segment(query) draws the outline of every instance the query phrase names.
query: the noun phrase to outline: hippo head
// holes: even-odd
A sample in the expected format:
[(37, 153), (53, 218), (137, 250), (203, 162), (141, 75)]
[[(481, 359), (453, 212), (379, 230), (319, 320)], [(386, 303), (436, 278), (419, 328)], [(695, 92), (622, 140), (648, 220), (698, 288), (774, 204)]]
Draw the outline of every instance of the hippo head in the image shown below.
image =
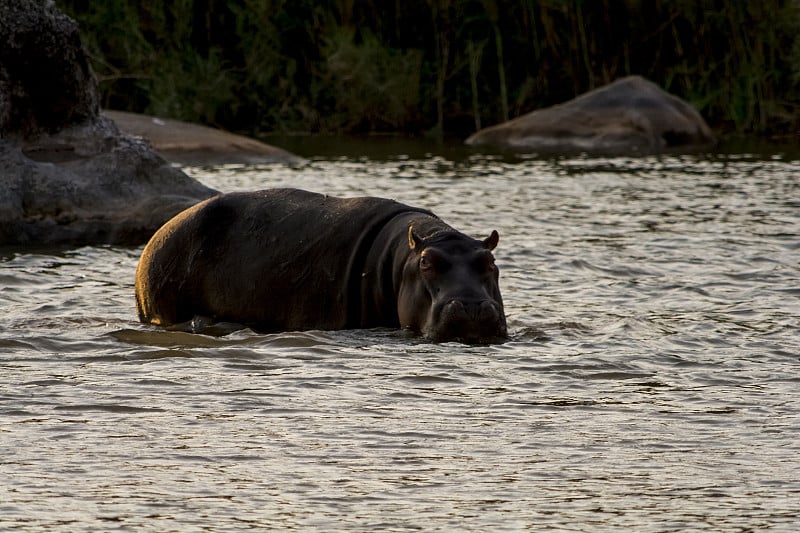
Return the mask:
[(468, 343), (486, 343), (501, 342), (507, 338), (507, 328), (503, 305), (498, 283), (499, 272), (491, 251), (498, 245), (499, 235), (495, 230), (483, 241), (474, 239), (455, 231), (443, 231), (425, 238), (420, 237), (411, 226), (408, 232), (408, 243), (410, 253), (404, 265), (401, 285), (398, 292), (398, 313), (402, 327), (420, 332), (426, 337), (436, 342), (457, 341)]

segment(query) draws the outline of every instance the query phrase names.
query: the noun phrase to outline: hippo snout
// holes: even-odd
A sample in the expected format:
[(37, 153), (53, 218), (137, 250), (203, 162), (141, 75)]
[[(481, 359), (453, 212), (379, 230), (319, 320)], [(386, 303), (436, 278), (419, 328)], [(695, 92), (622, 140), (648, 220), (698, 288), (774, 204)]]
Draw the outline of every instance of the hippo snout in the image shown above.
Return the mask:
[(443, 315), (448, 317), (452, 320), (460, 322), (469, 323), (496, 322), (498, 318), (498, 311), (493, 302), (486, 300), (478, 302), (466, 302), (459, 300), (453, 300), (447, 304), (443, 310)]
[(488, 343), (501, 341), (507, 337), (507, 330), (504, 314), (500, 305), (491, 300), (466, 301), (457, 299), (453, 299), (442, 306), (438, 322), (432, 326), (431, 337), (438, 341), (455, 340), (468, 343)]

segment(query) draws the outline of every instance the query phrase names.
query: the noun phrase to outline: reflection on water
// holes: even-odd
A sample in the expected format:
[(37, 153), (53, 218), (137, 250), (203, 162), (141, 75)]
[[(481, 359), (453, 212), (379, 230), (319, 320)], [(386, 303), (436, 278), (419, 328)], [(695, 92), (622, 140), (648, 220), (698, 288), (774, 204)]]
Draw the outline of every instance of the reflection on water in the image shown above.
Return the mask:
[(227, 335), (196, 335), (138, 324), (133, 303), (133, 275), (141, 248), (96, 247), (0, 251), (0, 476), (0, 529), (45, 530), (243, 530), (516, 530), (536, 528), (575, 530), (792, 530), (798, 527), (800, 402), (800, 240), (800, 163), (784, 157), (718, 156), (671, 156), (634, 159), (493, 157), (424, 151), (377, 157), (318, 157), (299, 167), (222, 167), (190, 170), (203, 182), (226, 191), (289, 185), (342, 196), (379, 195), (431, 209), (456, 228), (479, 237), (496, 228), (502, 236), (496, 253), (512, 339), (501, 346), (434, 345), (390, 329), (260, 335), (244, 329)]

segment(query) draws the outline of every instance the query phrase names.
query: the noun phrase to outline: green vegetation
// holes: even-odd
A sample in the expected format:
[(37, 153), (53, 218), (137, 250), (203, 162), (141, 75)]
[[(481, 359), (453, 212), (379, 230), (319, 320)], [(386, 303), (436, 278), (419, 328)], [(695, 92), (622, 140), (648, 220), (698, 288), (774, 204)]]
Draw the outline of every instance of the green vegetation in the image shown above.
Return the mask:
[(461, 135), (544, 106), (563, 101), (628, 74), (640, 74), (695, 105), (717, 131), (765, 135), (795, 131), (800, 123), (800, 5), (794, 0), (733, 1), (713, 0), (176, 0), (167, 3), (150, 0), (57, 0), (58, 6), (78, 21), (108, 107), (201, 122), (247, 133), (305, 131), (339, 133), (383, 131)]

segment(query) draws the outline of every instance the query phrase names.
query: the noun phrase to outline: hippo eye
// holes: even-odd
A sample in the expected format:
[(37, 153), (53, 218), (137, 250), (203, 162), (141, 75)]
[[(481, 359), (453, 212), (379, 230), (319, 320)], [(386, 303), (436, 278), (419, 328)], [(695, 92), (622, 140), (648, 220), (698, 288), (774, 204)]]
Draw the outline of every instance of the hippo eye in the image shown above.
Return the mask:
[(421, 255), (419, 263), (421, 271), (431, 273), (443, 273), (447, 271), (450, 265), (447, 259), (437, 252), (432, 249), (427, 250)]

